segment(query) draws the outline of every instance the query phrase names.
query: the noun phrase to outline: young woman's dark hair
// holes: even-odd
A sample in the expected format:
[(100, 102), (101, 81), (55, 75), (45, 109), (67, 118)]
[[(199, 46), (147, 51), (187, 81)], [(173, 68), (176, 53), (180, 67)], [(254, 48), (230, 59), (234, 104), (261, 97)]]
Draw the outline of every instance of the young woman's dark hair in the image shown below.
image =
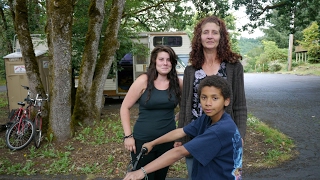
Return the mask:
[(216, 57), (222, 61), (227, 61), (231, 63), (233, 63), (237, 62), (242, 59), (242, 56), (236, 53), (232, 52), (230, 44), (229, 35), (225, 24), (224, 21), (215, 16), (209, 16), (199, 21), (197, 25), (194, 28), (194, 36), (192, 40), (192, 50), (190, 53), (190, 60), (189, 60), (194, 67), (198, 69), (200, 69), (204, 63), (204, 59), (203, 48), (201, 41), (202, 27), (207, 23), (213, 23), (217, 24), (220, 28), (220, 39), (219, 44), (217, 48), (217, 53), (218, 57)]
[(181, 91), (179, 85), (179, 80), (177, 74), (176, 68), (177, 62), (177, 56), (173, 49), (168, 46), (160, 45), (155, 47), (151, 53), (150, 59), (150, 63), (148, 69), (146, 73), (148, 77), (148, 83), (147, 87), (148, 93), (147, 101), (149, 100), (151, 95), (151, 91), (154, 87), (154, 80), (156, 80), (158, 73), (156, 69), (156, 59), (158, 55), (158, 53), (163, 52), (165, 52), (169, 54), (171, 65), (172, 63), (172, 68), (167, 77), (169, 79), (169, 83), (168, 95), (169, 100), (171, 97), (171, 93), (169, 93), (169, 92), (173, 92), (178, 98), (176, 103), (179, 103), (181, 98)]

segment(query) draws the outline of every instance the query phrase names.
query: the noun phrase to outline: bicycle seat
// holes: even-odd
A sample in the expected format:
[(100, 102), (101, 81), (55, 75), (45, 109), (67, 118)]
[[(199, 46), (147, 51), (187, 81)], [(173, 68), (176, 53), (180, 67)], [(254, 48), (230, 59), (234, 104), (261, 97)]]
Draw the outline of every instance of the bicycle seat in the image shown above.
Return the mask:
[(25, 106), (25, 103), (23, 102), (19, 102), (16, 104), (23, 106)]

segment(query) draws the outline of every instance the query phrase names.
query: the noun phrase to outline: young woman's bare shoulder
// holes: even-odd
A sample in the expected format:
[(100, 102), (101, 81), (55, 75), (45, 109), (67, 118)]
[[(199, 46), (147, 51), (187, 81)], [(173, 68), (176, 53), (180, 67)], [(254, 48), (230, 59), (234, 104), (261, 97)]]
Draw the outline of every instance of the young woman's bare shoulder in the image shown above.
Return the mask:
[(136, 87), (142, 88), (142, 89), (146, 87), (148, 78), (146, 74), (142, 74), (138, 77), (137, 78), (134, 82), (133, 85)]
[(138, 83), (147, 82), (148, 79), (147, 74), (142, 74), (138, 77), (136, 78), (138, 79), (134, 80), (140, 82)]

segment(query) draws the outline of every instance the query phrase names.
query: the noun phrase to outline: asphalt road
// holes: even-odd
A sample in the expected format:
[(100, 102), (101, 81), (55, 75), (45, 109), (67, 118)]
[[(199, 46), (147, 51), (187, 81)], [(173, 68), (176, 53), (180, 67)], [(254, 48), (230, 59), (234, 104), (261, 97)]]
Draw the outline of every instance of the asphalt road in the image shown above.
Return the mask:
[(272, 127), (279, 130), (293, 139), (300, 154), (296, 159), (284, 164), (277, 168), (265, 170), (251, 174), (244, 174), (244, 179), (253, 180), (257, 179), (262, 180), (280, 180), (293, 179), (297, 180), (312, 179), (320, 179), (320, 91), (320, 76), (305, 76), (278, 74), (245, 74), (245, 86), (248, 111), (258, 118)]

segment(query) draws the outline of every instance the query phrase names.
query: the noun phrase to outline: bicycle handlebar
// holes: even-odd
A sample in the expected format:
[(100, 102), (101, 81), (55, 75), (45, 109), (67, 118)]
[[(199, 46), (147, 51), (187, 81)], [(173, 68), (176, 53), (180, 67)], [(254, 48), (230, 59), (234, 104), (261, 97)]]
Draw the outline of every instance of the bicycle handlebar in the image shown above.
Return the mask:
[(143, 147), (140, 153), (142, 154), (140, 155), (143, 155), (148, 152), (148, 149), (145, 147)]
[(29, 90), (29, 87), (27, 86), (20, 85), (24, 88), (24, 89)]
[[(47, 101), (49, 97), (49, 96), (47, 93), (46, 96), (48, 98), (44, 99), (43, 99), (41, 94), (37, 94), (36, 99), (34, 100), (39, 101)], [(42, 98), (39, 98), (40, 97)]]
[[(24, 100), (28, 102), (31, 102), (29, 101), (33, 102), (37, 101), (40, 102), (44, 101), (48, 101), (49, 97), (49, 96), (47, 93), (46, 96), (48, 98), (44, 99), (43, 99), (41, 94), (37, 94), (35, 99), (30, 98), (30, 93), (31, 95), (30, 90), (31, 89), (27, 86), (20, 85), (25, 89), (28, 90), (28, 94), (26, 98)], [(42, 98), (39, 98), (40, 97)]]

